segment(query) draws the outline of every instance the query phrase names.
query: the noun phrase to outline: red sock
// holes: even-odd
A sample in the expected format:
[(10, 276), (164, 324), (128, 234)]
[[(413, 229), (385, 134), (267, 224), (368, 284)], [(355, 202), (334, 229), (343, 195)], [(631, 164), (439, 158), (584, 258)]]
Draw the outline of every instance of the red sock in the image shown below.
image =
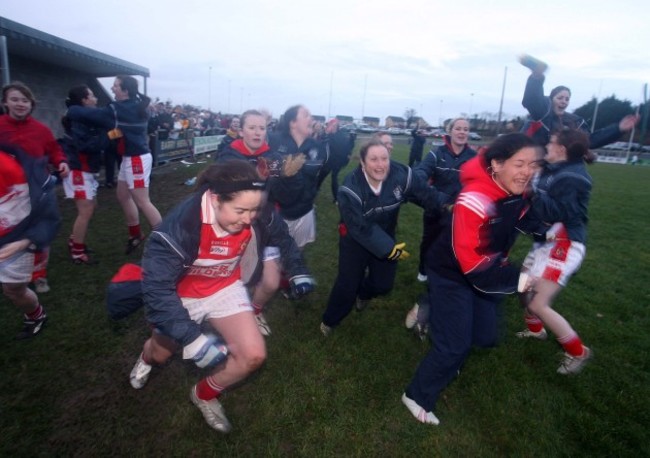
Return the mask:
[(206, 377), (197, 383), (196, 388), (196, 394), (199, 399), (208, 401), (212, 399), (219, 398), (224, 388), (213, 381), (210, 377)]
[(263, 306), (258, 304), (251, 302), (251, 306), (253, 307), (255, 316), (256, 315), (259, 315), (261, 312), (262, 314)]
[(538, 333), (542, 331), (543, 327), (543, 322), (537, 317), (533, 315), (525, 314), (525, 322), (528, 329), (532, 332)]
[(135, 224), (137, 225), (128, 226), (129, 235), (132, 239), (133, 238), (141, 237), (141, 231), (140, 224)]
[(80, 256), (84, 254), (86, 250), (86, 247), (84, 243), (79, 243), (73, 242), (72, 251), (73, 252), (71, 252), (73, 256)]
[(44, 313), (44, 310), (40, 303), (38, 305), (34, 311), (25, 314), (26, 317), (31, 320), (35, 320), (41, 318)]
[(565, 352), (570, 355), (576, 357), (581, 357), (584, 353), (584, 349), (583, 344), (579, 336), (575, 333), (569, 335), (562, 338), (557, 339), (564, 349)]

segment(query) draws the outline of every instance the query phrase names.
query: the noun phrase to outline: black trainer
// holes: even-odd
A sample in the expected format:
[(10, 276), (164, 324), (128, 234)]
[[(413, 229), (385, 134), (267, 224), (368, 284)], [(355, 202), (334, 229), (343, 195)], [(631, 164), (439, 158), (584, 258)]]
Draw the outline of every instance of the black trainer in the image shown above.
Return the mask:
[(27, 318), (24, 319), (24, 325), (22, 330), (17, 334), (16, 339), (18, 340), (22, 340), (30, 338), (40, 333), (44, 325), (48, 318), (45, 312), (41, 317), (34, 320)]

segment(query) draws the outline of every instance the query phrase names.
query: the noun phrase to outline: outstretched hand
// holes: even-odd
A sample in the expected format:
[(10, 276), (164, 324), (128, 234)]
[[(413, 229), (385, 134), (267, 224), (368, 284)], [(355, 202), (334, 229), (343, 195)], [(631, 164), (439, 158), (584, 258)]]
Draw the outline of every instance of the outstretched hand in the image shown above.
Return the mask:
[(625, 132), (629, 131), (633, 129), (640, 119), (640, 117), (637, 113), (633, 115), (628, 115), (621, 119), (619, 123), (619, 129), (621, 132)]

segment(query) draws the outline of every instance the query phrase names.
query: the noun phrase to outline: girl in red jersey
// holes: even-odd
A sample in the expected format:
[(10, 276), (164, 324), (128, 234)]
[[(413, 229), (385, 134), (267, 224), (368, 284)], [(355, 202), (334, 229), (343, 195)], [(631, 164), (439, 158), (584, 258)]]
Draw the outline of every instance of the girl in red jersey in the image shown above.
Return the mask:
[[(47, 157), (50, 165), (58, 172), (61, 178), (65, 178), (69, 173), (69, 167), (64, 152), (57, 142), (49, 128), (45, 125), (34, 119), (31, 115), (36, 105), (35, 97), (29, 87), (22, 83), (17, 81), (4, 86), (2, 92), (2, 102), (7, 114), (0, 116), (0, 141), (18, 146), (29, 155), (36, 158)], [(34, 268), (32, 279), (37, 293), (47, 293), (50, 289), (47, 279), (47, 266), (49, 258), (49, 246), (44, 246), (34, 253)]]
[[(231, 431), (231, 426), (218, 399), (225, 390), (242, 381), (261, 366), (266, 358), (265, 342), (259, 331), (245, 284), (253, 279), (249, 267), (258, 264), (259, 254), (267, 242), (281, 247), (283, 260), (290, 260), (286, 266), (293, 274), (295, 290), (300, 290), (302, 282), (308, 275), (297, 247), (288, 234), (286, 226), (279, 218), (269, 218), (263, 209), (265, 184), (252, 165), (244, 161), (237, 160), (212, 165), (202, 173), (197, 184), (198, 190), (168, 214), (160, 226), (149, 238), (142, 262), (143, 275), (142, 290), (148, 320), (155, 328), (130, 374), (130, 384), (137, 389), (142, 388), (148, 380), (153, 364), (163, 364), (181, 347), (184, 359), (191, 359), (201, 368), (212, 367), (226, 360), (193, 387), (190, 394), (191, 401), (199, 408), (210, 427), (224, 433)], [(227, 346), (215, 338), (202, 332), (201, 323), (205, 321), (221, 335)], [(254, 269), (259, 276), (259, 266)]]

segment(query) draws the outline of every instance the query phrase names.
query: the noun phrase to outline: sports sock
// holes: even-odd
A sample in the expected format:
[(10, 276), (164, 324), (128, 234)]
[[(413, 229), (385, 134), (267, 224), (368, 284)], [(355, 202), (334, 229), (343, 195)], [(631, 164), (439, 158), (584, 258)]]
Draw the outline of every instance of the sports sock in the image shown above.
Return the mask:
[(141, 231), (140, 224), (135, 224), (137, 225), (128, 226), (129, 235), (132, 239), (133, 238), (141, 237)]
[(570, 355), (576, 357), (581, 357), (584, 353), (584, 347), (580, 337), (574, 333), (557, 339), (564, 349), (565, 352)]
[(27, 313), (24, 314), (27, 319), (34, 320), (41, 318), (44, 313), (44, 310), (41, 304), (39, 303), (35, 309), (31, 312)]
[(543, 322), (537, 317), (533, 315), (525, 314), (525, 322), (527, 327), (531, 332), (538, 333), (542, 331), (543, 329)]
[(222, 392), (225, 388), (219, 385), (213, 381), (211, 376), (208, 376), (197, 383), (196, 388), (196, 394), (199, 399), (208, 401), (212, 399), (219, 398)]
[(72, 250), (71, 253), (73, 257), (77, 256), (78, 257), (84, 254), (85, 254), (86, 248), (85, 244), (83, 243), (79, 243), (73, 242)]

